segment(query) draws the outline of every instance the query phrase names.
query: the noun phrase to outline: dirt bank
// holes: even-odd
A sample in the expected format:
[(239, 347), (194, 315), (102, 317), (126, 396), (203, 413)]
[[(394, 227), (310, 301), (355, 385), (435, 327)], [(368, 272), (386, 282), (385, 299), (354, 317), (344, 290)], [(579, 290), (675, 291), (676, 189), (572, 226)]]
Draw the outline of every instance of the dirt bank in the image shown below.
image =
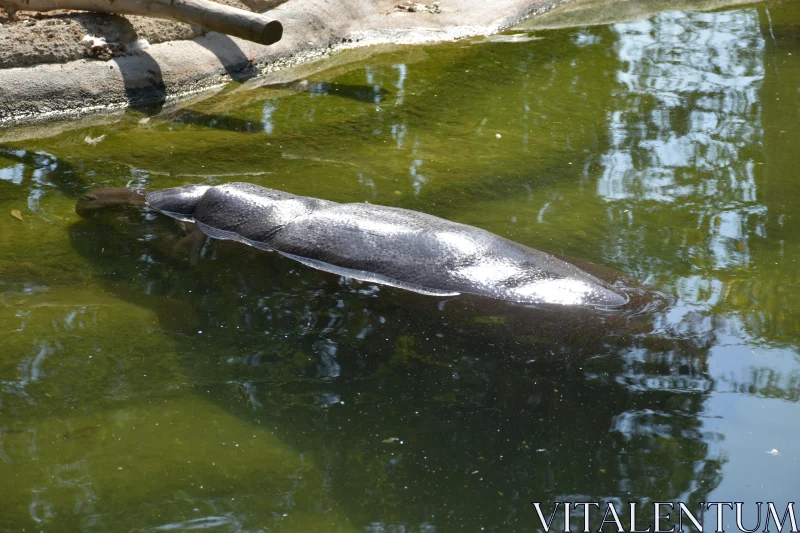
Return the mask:
[(17, 21), (0, 18), (0, 126), (69, 118), (88, 114), (116, 112), (130, 106), (164, 106), (239, 79), (264, 78), (264, 82), (286, 67), (321, 59), (340, 49), (379, 44), (412, 44), (452, 40), (477, 35), (489, 35), (503, 30), (536, 13), (545, 12), (570, 0), (441, 0), (435, 4), (416, 4), (395, 0), (223, 0), (228, 4), (256, 11), (269, 10), (269, 16), (284, 23), (284, 39), (273, 46), (263, 46), (183, 24), (143, 18), (64, 12), (43, 15), (19, 12)]

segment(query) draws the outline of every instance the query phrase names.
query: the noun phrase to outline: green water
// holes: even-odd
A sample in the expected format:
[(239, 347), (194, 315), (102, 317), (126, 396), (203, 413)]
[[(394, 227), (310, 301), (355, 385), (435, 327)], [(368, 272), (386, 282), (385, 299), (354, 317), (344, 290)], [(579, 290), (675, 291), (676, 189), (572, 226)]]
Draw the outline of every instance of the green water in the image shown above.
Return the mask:
[[(307, 84), (246, 90), (238, 86), (179, 111), (157, 115), (139, 110), (108, 126), (80, 127), (55, 136), (0, 145), (0, 531), (171, 531), (392, 532), (535, 531), (539, 523), (530, 501), (771, 501), (784, 506), (798, 496), (800, 430), (800, 195), (797, 141), (800, 135), (800, 3), (785, 1), (716, 12), (671, 12), (613, 25), (537, 32), (523, 42), (471, 42), (390, 50), (313, 75)], [(96, 187), (163, 187), (241, 181), (342, 202), (369, 202), (415, 209), (477, 226), (531, 246), (595, 263), (644, 284), (652, 300), (617, 314), (545, 309), (415, 295), (317, 272), (278, 256), (220, 242), (206, 243), (196, 265), (185, 257), (176, 225), (153, 214), (125, 213), (105, 224), (83, 221), (73, 211), (77, 197)]]

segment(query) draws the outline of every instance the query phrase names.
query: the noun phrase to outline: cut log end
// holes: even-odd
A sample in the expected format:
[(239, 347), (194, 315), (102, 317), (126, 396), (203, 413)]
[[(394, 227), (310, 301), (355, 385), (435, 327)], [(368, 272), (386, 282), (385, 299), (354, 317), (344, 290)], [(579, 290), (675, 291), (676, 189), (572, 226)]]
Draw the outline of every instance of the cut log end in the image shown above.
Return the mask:
[(261, 32), (258, 42), (265, 45), (271, 45), (281, 40), (283, 33), (283, 26), (279, 21), (273, 20), (266, 24)]

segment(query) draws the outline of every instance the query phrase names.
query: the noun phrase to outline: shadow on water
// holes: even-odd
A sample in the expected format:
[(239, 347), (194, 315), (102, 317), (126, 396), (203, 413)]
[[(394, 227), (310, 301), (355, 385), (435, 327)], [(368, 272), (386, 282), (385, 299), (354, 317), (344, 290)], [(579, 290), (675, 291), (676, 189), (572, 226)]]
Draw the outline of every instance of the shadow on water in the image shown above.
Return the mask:
[(306, 80), (276, 87), (299, 92), (307, 92), (313, 96), (336, 96), (364, 103), (380, 104), (384, 102), (392, 93), (384, 87), (330, 82), (313, 82)]
[[(73, 246), (95, 266), (97, 275), (126, 287), (125, 300), (138, 289), (154, 299), (171, 298), (191, 307), (198, 322), (183, 331), (173, 331), (192, 383), (230, 412), (254, 424), (266, 424), (295, 449), (314, 456), (348, 516), (359, 525), (371, 524), (377, 515), (391, 523), (425, 525), (445, 511), (453, 528), (472, 523), (501, 523), (515, 530), (529, 528), (529, 498), (548, 501), (567, 495), (598, 497), (626, 492), (632, 500), (649, 498), (702, 500), (716, 484), (721, 463), (707, 454), (699, 416), (713, 384), (707, 374), (706, 360), (713, 338), (679, 336), (656, 325), (670, 303), (647, 296), (627, 312), (601, 312), (565, 307), (526, 307), (478, 298), (434, 298), (347, 280), (306, 268), (280, 256), (221, 241), (206, 242), (199, 262), (191, 267), (180, 244), (186, 233), (171, 219), (142, 212), (77, 223), (69, 229)], [(579, 462), (561, 458), (565, 442)], [(468, 496), (450, 491), (453, 486), (469, 486)]]
[[(293, 93), (308, 93), (311, 97), (322, 96), (335, 96), (365, 103), (378, 104), (384, 101), (391, 93), (382, 87), (361, 85), (320, 82), (314, 82), (307, 80), (303, 80), (295, 82), (265, 87), (270, 91), (281, 90)], [(269, 128), (259, 121), (240, 118), (235, 116), (207, 113), (193, 109), (183, 109), (167, 116), (171, 122), (244, 133), (263, 133)]]

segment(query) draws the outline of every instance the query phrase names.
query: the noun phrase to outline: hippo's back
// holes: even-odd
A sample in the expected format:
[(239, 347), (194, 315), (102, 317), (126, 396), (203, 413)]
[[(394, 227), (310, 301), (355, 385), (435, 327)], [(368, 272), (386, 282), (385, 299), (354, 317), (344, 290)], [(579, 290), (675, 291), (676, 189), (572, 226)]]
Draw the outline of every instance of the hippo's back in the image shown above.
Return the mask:
[[(338, 204), (293, 220), (269, 239), (270, 247), (316, 268), (362, 279), (370, 279), (413, 290), (438, 294), (468, 293), (523, 302), (539, 303), (552, 300), (599, 305), (622, 305), (626, 300), (597, 279), (576, 267), (545, 253), (513, 242), (484, 230), (410, 210), (365, 204)], [(370, 278), (363, 273), (371, 273), (378, 277)]]

